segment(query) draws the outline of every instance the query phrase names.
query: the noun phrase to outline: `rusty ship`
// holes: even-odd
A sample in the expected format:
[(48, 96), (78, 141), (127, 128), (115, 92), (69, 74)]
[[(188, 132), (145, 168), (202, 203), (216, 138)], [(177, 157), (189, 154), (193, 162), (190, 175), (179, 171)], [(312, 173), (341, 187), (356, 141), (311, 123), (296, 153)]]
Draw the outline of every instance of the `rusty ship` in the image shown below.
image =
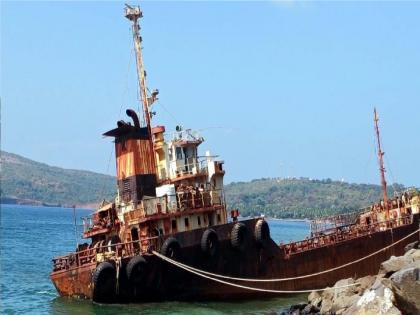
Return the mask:
[(228, 210), (223, 189), (224, 163), (208, 152), (200, 157), (198, 148), (204, 140), (197, 132), (178, 126), (174, 132), (168, 134), (164, 126), (152, 126), (150, 107), (157, 98), (158, 91), (148, 91), (143, 63), (139, 20), (143, 16), (139, 7), (125, 6), (125, 17), (131, 22), (135, 52), (142, 114), (130, 109), (125, 112), (132, 122), (118, 121), (117, 127), (103, 134), (114, 139), (116, 160), (117, 196), (112, 202), (103, 202), (91, 216), (83, 219), (83, 237), (89, 241), (78, 246), (74, 252), (53, 259), (53, 268), (50, 277), (60, 295), (89, 299), (100, 303), (159, 301), (163, 300), (236, 299), (300, 292), (333, 285), (339, 279), (376, 273), (381, 262), (393, 255), (402, 254), (406, 245), (419, 240), (419, 217), (420, 195), (418, 190), (413, 189), (392, 198), (388, 197), (379, 135), (378, 120), (375, 110), (375, 127), (377, 132), (378, 156), (384, 200), (361, 211), (313, 221), (311, 225), (311, 235), (305, 240), (278, 245), (271, 239), (269, 225), (263, 217), (238, 220), (238, 210)]

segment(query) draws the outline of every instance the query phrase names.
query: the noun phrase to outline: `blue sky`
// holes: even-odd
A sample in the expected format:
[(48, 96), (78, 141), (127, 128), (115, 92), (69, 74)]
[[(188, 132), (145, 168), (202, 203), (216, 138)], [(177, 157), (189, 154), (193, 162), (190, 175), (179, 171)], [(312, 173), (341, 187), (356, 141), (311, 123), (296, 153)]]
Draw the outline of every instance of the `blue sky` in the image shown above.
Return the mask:
[[(167, 130), (173, 130), (177, 124), (200, 130), (206, 140), (201, 149), (220, 155), (225, 160), (227, 182), (249, 180), (254, 178), (286, 176), (342, 179), (352, 182), (379, 183), (374, 147), (373, 120), (373, 105), (379, 110), (389, 181), (419, 186), (420, 138), (420, 2), (147, 2), (141, 3), (144, 15), (141, 21), (145, 64), (150, 89), (160, 89), (160, 100), (152, 109), (158, 113), (153, 123), (166, 125)], [(102, 138), (101, 134), (115, 126), (117, 120), (122, 119), (125, 108), (137, 108), (135, 65), (129, 21), (123, 18), (123, 2), (1, 2), (1, 149), (54, 165), (69, 168), (86, 169), (104, 173), (114, 173), (113, 145), (110, 139)]]

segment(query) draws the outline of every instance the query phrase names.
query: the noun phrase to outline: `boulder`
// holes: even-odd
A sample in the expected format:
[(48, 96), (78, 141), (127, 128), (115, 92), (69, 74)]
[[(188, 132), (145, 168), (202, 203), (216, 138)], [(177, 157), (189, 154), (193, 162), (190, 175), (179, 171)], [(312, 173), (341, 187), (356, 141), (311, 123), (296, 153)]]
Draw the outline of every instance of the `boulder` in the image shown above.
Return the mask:
[(319, 293), (317, 292), (319, 291), (312, 291), (308, 296), (308, 302), (311, 303), (313, 303), (311, 302), (315, 299), (317, 299), (321, 297)]
[(388, 277), (393, 273), (402, 269), (403, 268), (408, 266), (409, 264), (413, 262), (413, 258), (409, 255), (403, 255), (405, 256), (394, 257), (396, 256), (391, 256), (391, 258), (381, 264), (380, 271), (379, 269), (379, 274)]
[(411, 268), (403, 269), (395, 273), (390, 277), (391, 283), (393, 287), (396, 299), (396, 306), (403, 312), (407, 314), (420, 314), (420, 268), (413, 267)]
[[(376, 276), (367, 276), (354, 280), (350, 278), (338, 281), (333, 288), (328, 288), (321, 293), (313, 291), (308, 297), (308, 303), (303, 309), (299, 308), (300, 314), (325, 314), (348, 315), (352, 314), (365, 315), (390, 315), (409, 314), (420, 315), (420, 250), (411, 247), (403, 256), (397, 257), (392, 256), (390, 259), (381, 264), (380, 274)], [(357, 282), (358, 286), (347, 286), (354, 283)]]
[[(343, 279), (336, 282), (334, 286), (334, 290), (332, 290), (335, 298), (340, 295), (352, 295), (356, 293), (357, 291), (357, 287), (356, 285), (352, 286), (355, 282), (356, 281), (352, 278), (346, 278), (348, 279)], [(339, 287), (343, 287), (344, 288), (339, 288)]]
[(337, 287), (350, 285), (355, 283), (354, 279), (348, 278), (349, 279), (344, 279), (337, 282), (334, 287), (338, 288), (333, 290), (333, 301), (332, 310), (333, 312), (350, 307), (358, 298), (357, 291), (357, 286), (350, 286), (342, 288)]
[(316, 291), (312, 291), (309, 295), (308, 298), (308, 302), (312, 305), (316, 307), (319, 307), (322, 301), (322, 298), (320, 294)]
[(318, 314), (320, 311), (321, 310), (317, 307), (311, 304), (309, 304), (301, 311), (301, 315), (303, 315)]
[(410, 250), (418, 248), (419, 244), (419, 241), (414, 241), (416, 242), (413, 242), (409, 244), (404, 247), (404, 251), (407, 252)]
[(366, 289), (371, 287), (376, 280), (376, 276), (372, 276), (368, 275), (368, 276), (363, 277), (356, 280), (359, 284), (360, 285), (354, 288), (356, 289), (358, 294), (361, 295)]
[(289, 314), (295, 314), (299, 315), (303, 309), (308, 305), (304, 303), (300, 303), (298, 304), (292, 305), (289, 310)]
[(328, 289), (324, 290), (321, 296), (322, 297), (321, 308), (320, 310), (321, 314), (325, 314), (330, 313), (333, 305), (333, 301), (334, 293), (332, 289), (330, 288), (326, 288)]
[(420, 250), (412, 249), (407, 252), (406, 252), (404, 256), (407, 256), (413, 259), (413, 262), (420, 261)]
[(350, 296), (341, 295), (336, 298), (333, 300), (333, 304), (331, 310), (334, 312), (338, 312), (338, 310), (346, 309), (352, 305), (358, 300), (359, 296), (356, 294), (354, 295), (348, 295)]
[(389, 283), (381, 280), (389, 280), (387, 279), (378, 279), (372, 287), (371, 289), (365, 291), (363, 295), (350, 307), (341, 314), (346, 315), (350, 315), (354, 314), (361, 315), (375, 315), (379, 314), (386, 315), (400, 315), (401, 313), (399, 309), (394, 306), (395, 298), (393, 291), (388, 287)]

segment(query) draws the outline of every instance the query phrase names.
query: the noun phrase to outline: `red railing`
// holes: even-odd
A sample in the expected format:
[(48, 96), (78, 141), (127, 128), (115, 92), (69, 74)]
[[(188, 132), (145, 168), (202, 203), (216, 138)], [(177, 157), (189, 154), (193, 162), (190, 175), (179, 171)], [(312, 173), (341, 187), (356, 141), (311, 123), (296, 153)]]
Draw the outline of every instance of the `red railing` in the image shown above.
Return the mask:
[(387, 221), (376, 222), (369, 225), (363, 224), (352, 224), (331, 229), (314, 237), (309, 238), (301, 241), (293, 242), (286, 244), (280, 244), (280, 248), (284, 250), (286, 256), (288, 256), (295, 253), (333, 244), (343, 241), (374, 233), (380, 231), (384, 231), (388, 229), (404, 225), (411, 224), (413, 219), (412, 215), (392, 219)]
[(157, 237), (141, 238), (143, 239), (123, 243), (105, 244), (103, 242), (99, 242), (94, 245), (90, 245), (86, 248), (77, 251), (64, 256), (58, 256), (53, 259), (53, 271), (57, 271), (70, 269), (82, 266), (89, 263), (96, 262), (99, 254), (104, 259), (112, 259), (129, 257), (150, 252), (154, 250), (159, 251), (163, 241), (162, 237), (156, 236)]
[(147, 199), (142, 201), (142, 207), (125, 213), (124, 216), (124, 221), (129, 222), (157, 214), (173, 214), (188, 210), (198, 209), (216, 206), (224, 206), (224, 197), (223, 190), (208, 190), (200, 191), (196, 189), (187, 189), (186, 187), (185, 191), (178, 192), (174, 195), (168, 195), (161, 197)]

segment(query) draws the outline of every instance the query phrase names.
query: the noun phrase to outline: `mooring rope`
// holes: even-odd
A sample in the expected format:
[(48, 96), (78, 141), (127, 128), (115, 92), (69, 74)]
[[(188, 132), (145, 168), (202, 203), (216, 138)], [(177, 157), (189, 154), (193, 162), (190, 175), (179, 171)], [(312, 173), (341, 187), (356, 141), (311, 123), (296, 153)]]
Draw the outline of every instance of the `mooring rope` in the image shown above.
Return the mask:
[(286, 278), (272, 279), (263, 279), (241, 278), (233, 277), (222, 275), (216, 274), (196, 268), (183, 264), (177, 261), (173, 260), (154, 251), (153, 252), (156, 256), (163, 259), (184, 269), (188, 269), (188, 270), (218, 278), (227, 279), (236, 281), (251, 282), (279, 282), (288, 281), (307, 278), (331, 272), (351, 265), (360, 262), (388, 249), (405, 240), (415, 234), (420, 232), (420, 228), (415, 231), (395, 242), (379, 250), (361, 258), (337, 267), (332, 268), (322, 271), (315, 273), (299, 276)]
[(316, 289), (306, 290), (281, 290), (265, 289), (246, 286), (229, 282), (206, 275), (198, 272), (194, 270), (190, 269), (184, 265), (177, 262), (165, 256), (160, 254), (155, 251), (151, 252), (158, 257), (176, 266), (194, 274), (207, 279), (227, 285), (243, 289), (268, 293), (294, 294), (295, 293), (309, 293), (313, 291), (322, 291), (329, 290), (338, 289), (355, 286), (360, 285), (360, 283), (356, 283), (335, 287), (329, 287)]

